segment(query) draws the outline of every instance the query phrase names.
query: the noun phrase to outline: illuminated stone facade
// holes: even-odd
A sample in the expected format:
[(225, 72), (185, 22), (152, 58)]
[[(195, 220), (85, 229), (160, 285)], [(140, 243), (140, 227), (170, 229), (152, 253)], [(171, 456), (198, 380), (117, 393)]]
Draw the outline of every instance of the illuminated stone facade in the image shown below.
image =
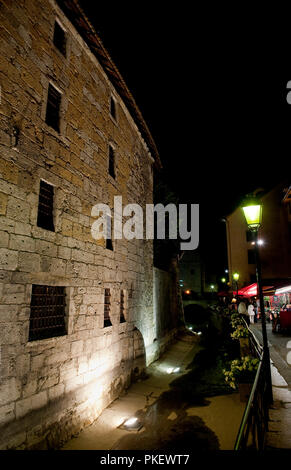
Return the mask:
[[(105, 248), (105, 240), (97, 241), (91, 237), (91, 209), (97, 203), (105, 203), (112, 207), (114, 195), (122, 195), (124, 204), (132, 202), (144, 206), (152, 201), (152, 168), (155, 158), (130, 111), (85, 41), (55, 2), (47, 0), (7, 0), (0, 3), (0, 78), (1, 94), (0, 117), (0, 239), (1, 280), (0, 331), (1, 344), (0, 357), (0, 448), (55, 447), (98, 417), (100, 413), (130, 382), (133, 376), (142, 370), (145, 350), (147, 364), (155, 359), (173, 333), (170, 329), (159, 338), (153, 306), (153, 256), (152, 241), (136, 240), (113, 240), (113, 250)], [(64, 287), (66, 306), (66, 334), (45, 339), (29, 341), (32, 285)], [(38, 226), (40, 180), (53, 186), (53, 231)], [(60, 94), (59, 132), (47, 123), (48, 92), (49, 84)], [(56, 19), (65, 34), (65, 56), (53, 42)], [(104, 289), (110, 289), (110, 318), (112, 326), (104, 327)], [(109, 175), (109, 145), (113, 146), (115, 178)], [(124, 292), (124, 322), (120, 322), (120, 290)], [(109, 110), (112, 98), (115, 105), (116, 116)]]

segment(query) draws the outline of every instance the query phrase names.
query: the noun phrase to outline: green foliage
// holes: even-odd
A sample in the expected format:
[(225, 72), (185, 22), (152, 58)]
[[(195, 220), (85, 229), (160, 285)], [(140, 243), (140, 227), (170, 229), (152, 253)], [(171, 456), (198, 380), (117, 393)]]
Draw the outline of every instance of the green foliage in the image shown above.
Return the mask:
[(238, 326), (242, 325), (243, 327), (245, 324), (244, 320), (241, 314), (237, 313), (233, 313), (231, 316), (231, 325), (235, 330)]
[(254, 381), (255, 377), (259, 364), (259, 359), (249, 356), (245, 356), (244, 358), (238, 359), (233, 360), (230, 365), (230, 370), (223, 370), (224, 375), (226, 383), (232, 388), (236, 389), (239, 382), (240, 383), (251, 383)]
[(236, 329), (231, 335), (232, 338), (234, 339), (249, 338), (250, 334), (249, 331), (246, 327), (242, 325), (238, 325)]

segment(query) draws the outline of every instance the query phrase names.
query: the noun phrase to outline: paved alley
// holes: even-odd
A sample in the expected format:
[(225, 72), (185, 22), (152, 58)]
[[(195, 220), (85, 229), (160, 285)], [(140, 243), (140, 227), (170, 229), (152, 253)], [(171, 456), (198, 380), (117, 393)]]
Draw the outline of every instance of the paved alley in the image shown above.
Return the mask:
[[(179, 382), (180, 377), (187, 376), (188, 366), (200, 349), (198, 336), (183, 335), (178, 339), (160, 359), (147, 368), (148, 378), (133, 384), (123, 396), (113, 402), (100, 416), (94, 423), (64, 445), (62, 450), (102, 450), (123, 449), (128, 450), (143, 449), (147, 450), (154, 449), (190, 448), (194, 450), (206, 450), (233, 449), (234, 444), (241, 420), (245, 404), (240, 402), (238, 394), (234, 393), (203, 399), (189, 397)], [(119, 427), (125, 419), (136, 416), (140, 421), (142, 427), (137, 431), (124, 430)], [(181, 368), (177, 373), (168, 373), (172, 368)]]

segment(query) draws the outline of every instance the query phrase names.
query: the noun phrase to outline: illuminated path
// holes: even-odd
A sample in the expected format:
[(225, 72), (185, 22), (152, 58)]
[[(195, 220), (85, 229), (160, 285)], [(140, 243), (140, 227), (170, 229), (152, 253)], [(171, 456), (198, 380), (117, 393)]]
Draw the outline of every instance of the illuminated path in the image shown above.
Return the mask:
[[(160, 359), (152, 364), (147, 370), (149, 377), (132, 385), (125, 394), (110, 405), (93, 424), (65, 444), (63, 450), (108, 450), (123, 449), (127, 450), (174, 449), (210, 450), (227, 449), (233, 449), (234, 444), (241, 420), (245, 404), (240, 402), (238, 394), (234, 393), (206, 398), (192, 392), (193, 377), (186, 367), (190, 364), (201, 349), (197, 336), (182, 336)], [(124, 420), (133, 416), (138, 417), (143, 427), (138, 431), (128, 431), (118, 427)], [(169, 370), (180, 366), (180, 371), (175, 374), (168, 374)]]

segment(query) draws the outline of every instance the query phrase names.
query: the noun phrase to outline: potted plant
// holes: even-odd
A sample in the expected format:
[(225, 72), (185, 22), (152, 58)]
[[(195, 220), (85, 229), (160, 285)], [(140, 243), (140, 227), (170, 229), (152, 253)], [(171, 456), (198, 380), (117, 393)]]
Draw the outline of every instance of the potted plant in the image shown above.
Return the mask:
[(232, 360), (230, 370), (224, 370), (225, 380), (230, 387), (234, 389), (238, 389), (240, 394), (240, 401), (247, 401), (250, 394), (251, 390), (259, 363), (259, 359), (249, 356), (245, 356), (240, 359)]
[(239, 325), (243, 325), (244, 327), (245, 323), (244, 320), (241, 314), (235, 313), (231, 315), (231, 325), (235, 330)]
[(243, 325), (239, 324), (231, 335), (232, 339), (238, 339), (240, 343), (240, 348), (241, 358), (250, 354), (250, 350), (249, 339), (250, 334), (248, 328), (247, 328)]

